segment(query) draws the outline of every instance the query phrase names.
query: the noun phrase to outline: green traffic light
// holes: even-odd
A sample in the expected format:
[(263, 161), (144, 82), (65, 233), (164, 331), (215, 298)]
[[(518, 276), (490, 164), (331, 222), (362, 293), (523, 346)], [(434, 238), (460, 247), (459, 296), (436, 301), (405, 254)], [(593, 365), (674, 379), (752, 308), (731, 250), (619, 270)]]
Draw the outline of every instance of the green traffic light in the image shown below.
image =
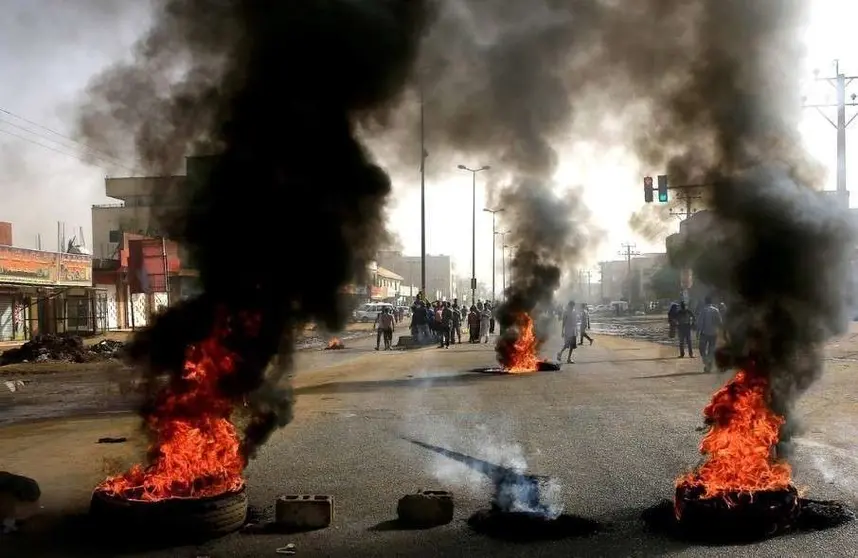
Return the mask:
[(667, 202), (668, 200), (668, 196), (667, 192), (659, 192), (658, 197), (658, 201), (662, 203)]

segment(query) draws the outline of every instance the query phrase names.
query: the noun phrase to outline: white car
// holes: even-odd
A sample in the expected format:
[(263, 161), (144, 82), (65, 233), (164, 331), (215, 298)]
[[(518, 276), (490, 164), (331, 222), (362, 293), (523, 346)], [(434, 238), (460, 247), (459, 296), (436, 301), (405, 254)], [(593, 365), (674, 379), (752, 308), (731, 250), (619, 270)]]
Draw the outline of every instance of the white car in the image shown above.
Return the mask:
[(388, 308), (392, 313), (395, 308), (392, 304), (386, 303), (365, 303), (353, 312), (353, 320), (360, 322), (374, 322), (378, 316), (382, 311), (383, 308)]

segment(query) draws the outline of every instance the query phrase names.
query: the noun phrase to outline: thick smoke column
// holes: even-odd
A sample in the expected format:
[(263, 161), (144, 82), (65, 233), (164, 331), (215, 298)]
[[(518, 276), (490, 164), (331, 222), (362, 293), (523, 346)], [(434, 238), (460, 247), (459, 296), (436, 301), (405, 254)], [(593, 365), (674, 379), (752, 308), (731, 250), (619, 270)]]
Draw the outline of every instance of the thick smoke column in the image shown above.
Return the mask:
[[(856, 242), (850, 216), (831, 199), (818, 193), (814, 165), (800, 147), (797, 124), (800, 109), (798, 72), (801, 67), (800, 33), (807, 3), (799, 0), (697, 2), (685, 31), (694, 43), (687, 61), (677, 52), (677, 63), (645, 71), (663, 73), (666, 83), (651, 100), (652, 119), (659, 125), (649, 127), (639, 140), (639, 152), (654, 166), (665, 163), (669, 175), (711, 184), (710, 201), (714, 222), (709, 237), (689, 239), (701, 255), (695, 267), (700, 280), (729, 295), (730, 354), (734, 363), (750, 356), (769, 377), (773, 409), (786, 415), (794, 399), (814, 381), (822, 370), (820, 352), (822, 343), (845, 330), (854, 304), (849, 263)], [(644, 68), (628, 68), (631, 80), (644, 74)]]
[(572, 268), (588, 245), (589, 216), (577, 190), (566, 191), (561, 198), (556, 194), (554, 180), (559, 160), (553, 145), (571, 131), (574, 98), (583, 86), (569, 75), (579, 57), (594, 45), (586, 45), (599, 2), (580, 2), (489, 0), (478, 2), (440, 1), (438, 17), (424, 42), (418, 74), (424, 88), (427, 135), (433, 145), (492, 165), (495, 185), (503, 185), (495, 197), (497, 205), (505, 210), (500, 219), (510, 232), (506, 239), (516, 248), (510, 264), (511, 276), (505, 303), (497, 314), (502, 330), (514, 324), (521, 313), (531, 313), (539, 304), (550, 303), (564, 273)]
[(396, 98), (408, 78), (425, 22), (425, 2), (412, 0), (379, 0), (371, 2), (298, 0), (280, 1), (250, 1), (160, 0), (153, 29), (140, 41), (134, 62), (113, 68), (94, 80), (80, 118), (80, 133), (93, 143), (122, 145), (122, 137), (132, 137), (136, 154), (153, 170), (176, 171), (184, 155), (204, 147), (218, 156), (193, 190), (173, 231), (199, 270), (204, 294), (197, 299), (171, 308), (147, 331), (136, 337), (131, 355), (147, 362), (152, 373), (180, 372), (186, 346), (207, 336), (218, 315), (224, 311), (233, 319), (227, 345), (241, 357), (233, 383), (220, 388), (246, 401), (252, 416), (244, 434), (248, 454), (275, 428), (291, 420), (290, 393), (278, 385), (279, 372), (265, 370), (273, 356), (280, 354), (289, 363), (295, 332), (311, 319), (332, 330), (341, 325), (343, 313), (337, 299), (340, 288), (363, 272), (384, 234), (382, 211), (391, 186), (385, 172), (374, 164), (354, 135), (358, 119), (375, 115)]

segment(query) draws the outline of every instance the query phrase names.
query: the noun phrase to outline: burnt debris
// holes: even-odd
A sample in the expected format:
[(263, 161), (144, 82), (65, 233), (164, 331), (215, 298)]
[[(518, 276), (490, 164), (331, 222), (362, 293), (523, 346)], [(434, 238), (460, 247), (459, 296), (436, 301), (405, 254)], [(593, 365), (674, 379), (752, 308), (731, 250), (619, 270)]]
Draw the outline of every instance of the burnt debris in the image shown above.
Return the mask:
[(704, 500), (691, 498), (682, 501), (683, 512), (679, 520), (674, 502), (666, 500), (644, 511), (641, 518), (651, 531), (680, 540), (701, 544), (729, 544), (748, 543), (786, 534), (826, 530), (838, 527), (855, 519), (855, 512), (843, 503), (799, 498), (795, 490), (759, 492), (753, 495), (732, 495), (733, 500), (739, 504), (730, 508), (721, 498)]

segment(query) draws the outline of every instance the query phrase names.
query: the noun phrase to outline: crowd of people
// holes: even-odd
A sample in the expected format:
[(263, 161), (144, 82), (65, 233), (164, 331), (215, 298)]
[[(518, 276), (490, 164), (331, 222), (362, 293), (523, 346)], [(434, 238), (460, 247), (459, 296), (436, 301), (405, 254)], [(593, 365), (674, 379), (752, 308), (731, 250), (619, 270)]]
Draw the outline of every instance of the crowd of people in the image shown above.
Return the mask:
[(457, 297), (451, 301), (439, 301), (429, 302), (424, 300), (419, 293), (411, 309), (411, 318), (410, 329), (412, 337), (420, 344), (437, 343), (439, 348), (448, 348), (452, 344), (461, 344), (463, 331), (467, 331), (469, 343), (489, 343), (489, 337), (495, 333), (495, 319), (492, 312), (492, 305), (489, 301), (479, 302), (469, 307), (459, 304)]
[[(492, 312), (493, 306), (489, 301), (481, 301), (469, 307), (459, 304), (458, 300), (429, 302), (424, 300), (422, 294), (418, 294), (414, 303), (411, 307), (410, 330), (411, 336), (417, 343), (424, 344), (437, 343), (439, 348), (448, 348), (452, 344), (461, 343), (463, 331), (467, 334), (469, 343), (488, 343), (491, 335), (495, 334), (495, 318)], [(401, 311), (397, 312), (385, 307), (375, 320), (376, 336), (376, 350), (381, 350), (382, 340), (386, 351), (391, 349), (393, 334), (396, 324), (402, 322), (405, 318)]]

